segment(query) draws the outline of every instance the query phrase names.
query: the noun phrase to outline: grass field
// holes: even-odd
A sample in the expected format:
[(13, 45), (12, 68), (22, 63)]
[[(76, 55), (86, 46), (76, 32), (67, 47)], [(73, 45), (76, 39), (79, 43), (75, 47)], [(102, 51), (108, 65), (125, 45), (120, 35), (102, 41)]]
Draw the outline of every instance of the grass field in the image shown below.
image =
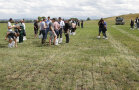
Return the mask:
[[(63, 43), (62, 45), (58, 46), (43, 46), (39, 43), (42, 41), (38, 39), (34, 39), (33, 28), (32, 24), (27, 24), (27, 38), (29, 39), (22, 44), (18, 44), (18, 48), (13, 48), (11, 49), (7, 48), (8, 42), (4, 41), (4, 37), (7, 30), (6, 28), (6, 24), (0, 24), (0, 90), (39, 90), (37, 89), (44, 90), (139, 90), (139, 30), (130, 31), (129, 23), (123, 26), (115, 26), (112, 21), (108, 21), (108, 40), (100, 39), (96, 39), (98, 31), (97, 21), (89, 21), (85, 23), (85, 29), (78, 28), (76, 36), (70, 36), (70, 43), (68, 44)], [(64, 39), (65, 43), (65, 36)]]

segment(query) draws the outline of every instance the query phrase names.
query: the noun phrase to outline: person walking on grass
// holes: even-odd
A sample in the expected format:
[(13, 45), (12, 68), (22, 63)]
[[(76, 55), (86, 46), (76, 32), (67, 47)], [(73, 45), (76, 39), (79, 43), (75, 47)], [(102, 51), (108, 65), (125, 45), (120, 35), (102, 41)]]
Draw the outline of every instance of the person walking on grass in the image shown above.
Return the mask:
[[(49, 44), (51, 46), (51, 42), (53, 42), (54, 45), (58, 45), (56, 43), (57, 36), (54, 30), (54, 22), (55, 22), (55, 19), (53, 17), (52, 22), (49, 24), (49, 29), (50, 31), (49, 30), (50, 38), (49, 38)], [(54, 38), (54, 39), (53, 39)], [(53, 40), (53, 41), (52, 41)]]
[(17, 47), (17, 42), (16, 40), (17, 36), (16, 38), (16, 33), (11, 29), (16, 27), (14, 24), (13, 27), (11, 23), (14, 21), (12, 20), (14, 19), (10, 18), (7, 26), (8, 30), (6, 34), (5, 40), (7, 40), (7, 38), (9, 38), (9, 42), (8, 47), (10, 48)]
[(43, 36), (42, 39), (41, 43), (44, 44), (46, 39), (46, 29), (47, 27), (45, 21), (46, 23), (46, 19), (44, 18), (42, 22), (40, 24), (40, 29), (42, 33)]
[(66, 20), (65, 23), (64, 31), (66, 39), (66, 43), (69, 43), (69, 33), (70, 25), (68, 20)]
[(38, 24), (38, 20), (35, 20), (34, 23), (34, 35), (36, 39), (37, 37), (39, 27)]
[[(62, 32), (64, 28), (65, 24), (63, 20), (62, 21), (61, 17), (59, 17), (59, 21), (60, 27), (58, 38), (59, 43), (62, 43)], [(59, 36), (60, 34), (60, 38), (59, 40)]]
[(101, 18), (99, 22), (98, 23), (99, 29), (99, 33), (97, 38), (100, 39), (100, 35), (102, 31), (103, 34), (103, 39), (108, 39), (106, 34), (107, 28), (107, 23)]
[(134, 20), (131, 19), (130, 24), (131, 29), (130, 27), (130, 29), (134, 30)]

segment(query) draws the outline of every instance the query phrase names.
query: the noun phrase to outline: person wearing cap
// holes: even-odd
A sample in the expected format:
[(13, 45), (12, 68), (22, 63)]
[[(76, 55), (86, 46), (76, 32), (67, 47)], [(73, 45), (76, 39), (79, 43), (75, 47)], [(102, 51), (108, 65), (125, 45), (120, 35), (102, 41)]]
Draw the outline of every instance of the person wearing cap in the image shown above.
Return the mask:
[[(60, 16), (59, 19), (60, 28), (58, 37), (59, 43), (62, 43), (62, 32), (64, 28), (65, 24), (63, 20), (62, 20)], [(60, 38), (59, 40), (59, 36), (60, 34)]]
[[(55, 19), (53, 17), (52, 22), (49, 23), (49, 31), (50, 29), (49, 34), (50, 34), (49, 43), (50, 47), (51, 45), (52, 39), (54, 44), (54, 45), (58, 45), (56, 42), (57, 36), (54, 30), (54, 25)], [(54, 38), (54, 39), (53, 40), (53, 38)]]
[(17, 42), (16, 40), (17, 36), (16, 38), (16, 33), (11, 29), (16, 27), (14, 24), (13, 27), (11, 23), (14, 21), (12, 20), (14, 19), (10, 18), (7, 26), (8, 28), (8, 32), (7, 32), (5, 40), (7, 40), (7, 36), (9, 39), (9, 43), (8, 47), (10, 48), (15, 47), (17, 47)]

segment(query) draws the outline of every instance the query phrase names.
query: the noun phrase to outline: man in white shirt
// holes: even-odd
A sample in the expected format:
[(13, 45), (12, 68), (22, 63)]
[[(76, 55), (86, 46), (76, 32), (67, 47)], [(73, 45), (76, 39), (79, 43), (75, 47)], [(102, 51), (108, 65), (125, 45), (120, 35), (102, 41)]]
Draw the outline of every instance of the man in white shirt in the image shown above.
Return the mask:
[(24, 30), (23, 35), (24, 35), (23, 40), (27, 40), (26, 35), (26, 27), (24, 19), (22, 21), (22, 25), (24, 26)]
[(60, 18), (62, 17), (59, 17), (59, 21), (60, 27), (58, 38), (59, 38), (59, 34), (60, 36), (59, 43), (62, 43), (62, 32), (64, 28), (65, 24), (65, 22)]
[(12, 23), (13, 22), (12, 18), (10, 18), (7, 26), (8, 30), (8, 32), (7, 32), (5, 40), (7, 40), (7, 36), (9, 39), (9, 43), (8, 47), (11, 48), (15, 46), (16, 47), (17, 47), (16, 36), (16, 34), (13, 30), (12, 32), (12, 28), (15, 28), (17, 26), (12, 26), (11, 22)]

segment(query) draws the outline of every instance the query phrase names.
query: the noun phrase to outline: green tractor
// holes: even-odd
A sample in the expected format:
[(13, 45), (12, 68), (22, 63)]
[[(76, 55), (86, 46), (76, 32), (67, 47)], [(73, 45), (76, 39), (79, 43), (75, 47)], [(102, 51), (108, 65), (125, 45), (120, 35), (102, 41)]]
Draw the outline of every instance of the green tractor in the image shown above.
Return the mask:
[(114, 24), (119, 25), (124, 25), (125, 24), (124, 19), (123, 17), (116, 17), (115, 21), (117, 22)]

